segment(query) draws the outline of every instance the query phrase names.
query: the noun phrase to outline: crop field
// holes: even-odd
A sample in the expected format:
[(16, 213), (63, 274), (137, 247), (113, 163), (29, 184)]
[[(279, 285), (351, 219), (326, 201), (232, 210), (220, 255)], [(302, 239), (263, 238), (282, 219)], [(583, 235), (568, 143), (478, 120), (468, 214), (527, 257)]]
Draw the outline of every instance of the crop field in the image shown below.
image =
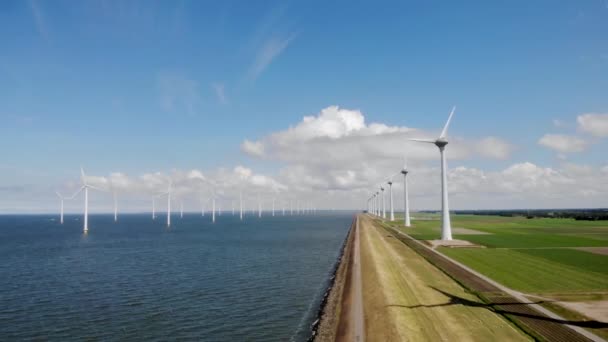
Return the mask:
[[(596, 247), (608, 247), (608, 221), (579, 221), (568, 219), (535, 218), (468, 215), (452, 215), (453, 235), (455, 239), (470, 241), (486, 248), (439, 248), (441, 252), (492, 278), (509, 287), (524, 292), (537, 294), (595, 292), (604, 292), (608, 295), (608, 255), (590, 252)], [(406, 229), (399, 220), (390, 224), (419, 240), (439, 239), (441, 222), (439, 215), (413, 213), (412, 227)], [(457, 233), (465, 227), (467, 234)], [(593, 247), (585, 250), (576, 248)]]

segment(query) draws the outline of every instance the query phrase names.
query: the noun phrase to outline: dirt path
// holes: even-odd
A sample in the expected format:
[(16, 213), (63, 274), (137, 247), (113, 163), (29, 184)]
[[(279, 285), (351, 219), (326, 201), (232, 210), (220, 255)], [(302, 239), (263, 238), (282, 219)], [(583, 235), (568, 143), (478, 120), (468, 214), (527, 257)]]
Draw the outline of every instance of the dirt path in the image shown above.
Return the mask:
[(368, 216), (359, 215), (359, 243), (363, 302), (366, 339), (374, 341), (485, 341), (491, 340), (510, 341), (524, 341), (530, 339), (499, 315), (490, 310), (474, 296), (466, 292), (462, 287), (415, 252), (381, 228), (376, 226)]

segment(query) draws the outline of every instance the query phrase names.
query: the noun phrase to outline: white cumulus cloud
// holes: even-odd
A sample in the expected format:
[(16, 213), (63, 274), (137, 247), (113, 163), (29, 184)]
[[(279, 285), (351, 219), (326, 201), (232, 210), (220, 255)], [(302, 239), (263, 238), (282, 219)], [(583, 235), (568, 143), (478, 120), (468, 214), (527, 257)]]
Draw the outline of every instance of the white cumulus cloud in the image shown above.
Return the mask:
[(578, 128), (582, 131), (586, 132), (598, 137), (608, 137), (608, 113), (588, 113), (577, 116), (577, 120)]
[(554, 150), (558, 152), (565, 153), (581, 152), (585, 150), (588, 145), (587, 141), (577, 137), (568, 135), (556, 134), (546, 134), (539, 139), (538, 143), (541, 145)]

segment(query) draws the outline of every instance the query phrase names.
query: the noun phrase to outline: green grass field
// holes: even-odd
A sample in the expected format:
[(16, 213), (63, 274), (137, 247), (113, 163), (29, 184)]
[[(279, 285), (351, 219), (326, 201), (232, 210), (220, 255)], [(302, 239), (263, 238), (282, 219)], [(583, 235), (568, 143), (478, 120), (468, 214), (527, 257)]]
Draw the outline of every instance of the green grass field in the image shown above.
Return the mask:
[[(539, 294), (597, 292), (608, 292), (608, 256), (574, 249), (576, 247), (608, 247), (608, 221), (578, 221), (571, 219), (527, 219), (523, 217), (512, 217), (465, 215), (452, 215), (452, 227), (472, 229), (486, 234), (458, 234), (456, 228), (453, 235), (455, 239), (467, 240), (487, 248), (439, 248), (441, 252), (453, 258), (509, 287), (524, 292)], [(405, 228), (402, 221), (388, 223), (419, 240), (440, 239), (440, 216), (435, 214), (425, 214), (413, 213), (413, 227)]]

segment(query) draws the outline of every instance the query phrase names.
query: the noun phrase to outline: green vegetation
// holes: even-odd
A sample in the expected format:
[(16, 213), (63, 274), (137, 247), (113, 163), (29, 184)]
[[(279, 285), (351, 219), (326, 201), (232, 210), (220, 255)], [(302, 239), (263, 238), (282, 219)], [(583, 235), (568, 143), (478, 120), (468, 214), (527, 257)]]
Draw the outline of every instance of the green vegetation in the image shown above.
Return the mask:
[[(454, 239), (467, 240), (487, 248), (439, 248), (441, 252), (509, 287), (520, 291), (541, 294), (561, 293), (608, 292), (608, 256), (575, 249), (577, 247), (608, 247), (608, 221), (586, 221), (564, 218), (536, 218), (471, 215), (451, 215)], [(413, 227), (405, 228), (402, 221), (385, 222), (419, 240), (439, 239), (440, 235), (440, 215), (432, 213), (413, 213)], [(459, 228), (468, 228), (467, 234), (459, 234)]]
[[(469, 266), (479, 272), (511, 288), (530, 293), (572, 292), (593, 290), (600, 291), (608, 289), (608, 271), (598, 272), (589, 271), (584, 265), (585, 258), (578, 258), (579, 264), (575, 265), (568, 265), (552, 259), (557, 255), (557, 260), (562, 260), (567, 257), (568, 253), (559, 254), (560, 250), (544, 249), (535, 250), (533, 255), (522, 250), (496, 249), (440, 248), (441, 252)], [(584, 252), (579, 253), (588, 254), (590, 261), (607, 257)], [(579, 251), (563, 250), (567, 252), (577, 252)]]

